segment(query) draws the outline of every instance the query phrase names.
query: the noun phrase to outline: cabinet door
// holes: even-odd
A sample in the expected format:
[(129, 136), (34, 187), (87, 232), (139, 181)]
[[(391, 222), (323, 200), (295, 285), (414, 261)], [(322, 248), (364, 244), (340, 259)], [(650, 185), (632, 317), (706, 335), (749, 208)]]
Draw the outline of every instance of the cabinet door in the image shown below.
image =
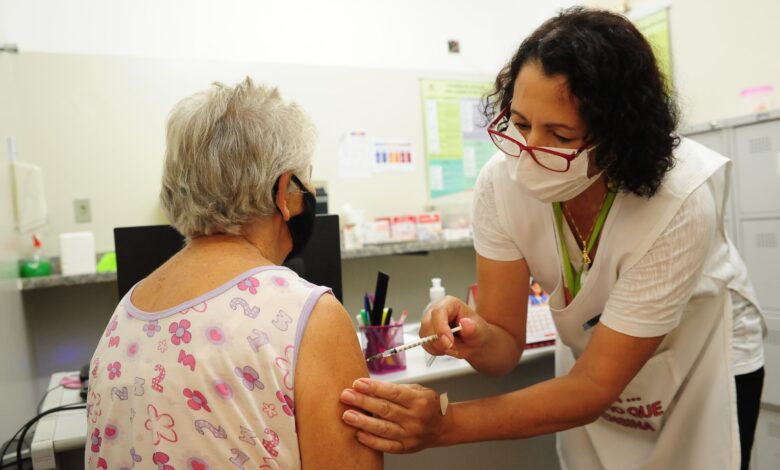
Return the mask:
[(778, 280), (778, 267), (780, 267), (780, 218), (764, 220), (741, 220), (741, 239), (743, 245), (741, 251), (761, 306), (766, 309), (780, 311), (780, 290)]
[(754, 450), (753, 454), (754, 458), (751, 462), (751, 467), (756, 470), (777, 470), (780, 459), (780, 412), (764, 408), (761, 408), (760, 412), (755, 435)]
[(711, 131), (702, 132), (698, 133), (685, 136), (713, 150), (718, 153), (731, 158), (726, 147), (725, 130), (713, 130)]
[(762, 403), (768, 404), (776, 407), (780, 407), (780, 314), (774, 314), (771, 312), (765, 312), (765, 316), (767, 327), (767, 335), (764, 340), (765, 376), (764, 388), (762, 394)]
[(780, 120), (770, 121), (743, 126), (735, 129), (735, 137), (737, 153), (735, 157), (738, 195), (738, 209), (742, 215), (768, 212), (780, 213)]

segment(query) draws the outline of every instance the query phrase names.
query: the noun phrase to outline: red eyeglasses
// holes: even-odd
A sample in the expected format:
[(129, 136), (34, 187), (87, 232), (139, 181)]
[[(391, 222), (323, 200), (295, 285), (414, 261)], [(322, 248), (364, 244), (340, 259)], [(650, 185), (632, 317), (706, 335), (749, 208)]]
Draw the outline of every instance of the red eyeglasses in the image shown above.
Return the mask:
[(520, 157), (523, 151), (527, 152), (537, 164), (551, 171), (558, 172), (566, 172), (570, 167), (571, 161), (582, 153), (586, 148), (586, 144), (578, 149), (572, 149), (528, 146), (524, 136), (511, 122), (509, 118), (509, 107), (507, 106), (488, 126), (487, 130), (494, 144), (504, 153), (513, 157)]

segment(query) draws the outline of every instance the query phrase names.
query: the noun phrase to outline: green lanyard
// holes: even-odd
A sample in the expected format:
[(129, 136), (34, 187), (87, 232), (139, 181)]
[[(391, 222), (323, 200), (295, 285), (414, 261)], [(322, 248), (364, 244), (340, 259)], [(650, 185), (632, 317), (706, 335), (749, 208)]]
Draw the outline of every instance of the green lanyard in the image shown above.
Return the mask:
[[(583, 272), (589, 268), (583, 264), (582, 268), (578, 273), (572, 266), (564, 236), (562, 222), (563, 218), (561, 206), (559, 202), (554, 202), (553, 206), (556, 224), (561, 247), (565, 283), (569, 290), (572, 299), (577, 295), (581, 288), (581, 279)], [(591, 252), (603, 226), (607, 216), (616, 196), (616, 191), (609, 190), (602, 205), (587, 243), (587, 252)]]

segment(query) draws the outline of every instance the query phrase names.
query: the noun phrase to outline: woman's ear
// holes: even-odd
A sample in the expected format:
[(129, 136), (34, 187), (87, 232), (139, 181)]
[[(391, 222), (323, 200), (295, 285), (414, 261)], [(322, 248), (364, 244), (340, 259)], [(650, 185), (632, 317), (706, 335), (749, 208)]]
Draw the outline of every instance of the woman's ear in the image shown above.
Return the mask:
[(289, 220), (290, 216), (288, 187), (290, 183), (292, 172), (286, 172), (280, 176), (277, 186), (277, 189), (274, 202), (282, 217), (285, 222)]

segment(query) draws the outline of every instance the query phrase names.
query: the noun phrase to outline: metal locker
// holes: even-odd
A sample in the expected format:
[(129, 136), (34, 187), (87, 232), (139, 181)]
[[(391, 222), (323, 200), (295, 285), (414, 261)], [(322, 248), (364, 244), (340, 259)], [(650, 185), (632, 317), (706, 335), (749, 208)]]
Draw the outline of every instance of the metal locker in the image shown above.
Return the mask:
[(735, 157), (737, 186), (739, 190), (738, 209), (742, 215), (749, 214), (780, 213), (780, 119), (738, 127), (735, 129), (736, 159)]
[(722, 130), (714, 130), (710, 131), (702, 132), (686, 135), (691, 139), (717, 152), (730, 158), (733, 158), (728, 154), (728, 150), (726, 146), (724, 131)]
[[(780, 459), (780, 412), (772, 409), (761, 408), (759, 416), (755, 436), (753, 458), (751, 461), (751, 467), (756, 470), (777, 470)], [(766, 395), (766, 388), (763, 393)]]
[(762, 394), (762, 403), (771, 405), (776, 407), (780, 407), (780, 314), (776, 315), (769, 312), (765, 312), (765, 316), (767, 327), (767, 335), (764, 340), (765, 376), (764, 388)]
[(780, 311), (780, 276), (777, 269), (780, 264), (780, 218), (763, 220), (741, 220), (741, 236), (742, 246), (740, 251), (747, 266), (750, 277), (761, 305), (765, 309)]

